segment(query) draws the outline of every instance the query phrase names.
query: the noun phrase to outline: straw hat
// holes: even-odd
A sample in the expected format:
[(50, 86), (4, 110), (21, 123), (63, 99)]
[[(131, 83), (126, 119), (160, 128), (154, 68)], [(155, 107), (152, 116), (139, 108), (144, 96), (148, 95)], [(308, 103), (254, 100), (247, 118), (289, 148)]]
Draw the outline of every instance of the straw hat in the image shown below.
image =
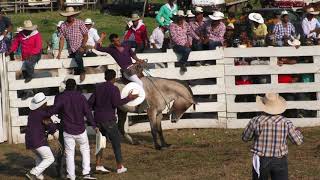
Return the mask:
[(314, 10), (314, 8), (310, 7), (312, 8), (308, 8), (306, 11), (308, 14), (317, 15), (319, 14), (319, 12)]
[(60, 15), (66, 17), (77, 15), (81, 13), (81, 11), (75, 11), (73, 7), (67, 7), (65, 12), (60, 12)]
[(94, 24), (94, 23), (91, 18), (86, 18), (85, 21), (86, 26), (87, 25), (91, 24), (89, 25), (93, 24)]
[(300, 40), (296, 39), (290, 39), (286, 42), (291, 46), (300, 46), (301, 44)]
[(23, 32), (23, 28), (21, 27), (17, 27), (15, 34), (16, 33), (17, 34), (21, 32), (22, 30)]
[(135, 13), (136, 14), (132, 14), (131, 17), (131, 21), (135, 21), (140, 20), (140, 16), (139, 15)]
[(195, 17), (195, 16), (192, 12), (191, 10), (187, 10), (186, 15), (189, 19), (190, 18)]
[(29, 107), (31, 110), (35, 110), (37, 109), (46, 103), (48, 100), (44, 94), (45, 93), (39, 92), (41, 93), (37, 93), (32, 99), (29, 105)]
[(249, 19), (252, 21), (256, 22), (260, 24), (263, 24), (264, 22), (264, 20), (261, 14), (257, 13), (250, 13), (249, 15)]
[(209, 15), (209, 18), (215, 21), (217, 20), (221, 20), (224, 19), (224, 14), (223, 13), (219, 11), (216, 11), (212, 14), (214, 15)]
[(289, 14), (288, 11), (285, 10), (281, 12), (281, 16), (288, 15)]
[(202, 7), (196, 7), (195, 10), (196, 13), (203, 13), (204, 12)]
[(59, 21), (56, 25), (57, 27), (61, 27), (61, 25), (65, 22), (63, 21)]
[(28, 30), (32, 31), (37, 29), (37, 25), (33, 25), (31, 20), (25, 20), (24, 23), (23, 30)]
[(274, 93), (268, 93), (263, 97), (257, 96), (256, 98), (256, 102), (259, 107), (262, 111), (272, 115), (276, 115), (281, 114), (284, 112), (285, 112), (287, 105), (286, 100), (282, 97), (278, 95), (280, 94)]
[(128, 96), (131, 91), (133, 95), (134, 94), (136, 94), (139, 96), (136, 99), (131, 101), (126, 104), (128, 106), (136, 106), (140, 104), (144, 101), (146, 94), (145, 96), (145, 92), (142, 86), (134, 82), (131, 82), (125, 86), (122, 90), (121, 93), (121, 97), (122, 99)]

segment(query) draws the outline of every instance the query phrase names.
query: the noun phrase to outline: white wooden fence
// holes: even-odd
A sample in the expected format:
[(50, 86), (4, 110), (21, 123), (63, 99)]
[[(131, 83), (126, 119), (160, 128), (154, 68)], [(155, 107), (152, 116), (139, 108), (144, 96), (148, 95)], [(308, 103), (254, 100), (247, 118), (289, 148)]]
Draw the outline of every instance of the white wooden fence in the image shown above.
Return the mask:
[[(289, 109), (302, 109), (320, 111), (319, 100), (320, 84), (319, 72), (320, 66), (320, 52), (317, 45), (313, 47), (301, 47), (297, 49), (290, 47), (249, 48), (245, 49), (233, 48), (218, 49), (213, 51), (204, 51), (192, 52), (188, 61), (214, 61), (205, 66), (194, 66), (188, 67), (188, 71), (183, 75), (179, 75), (179, 68), (175, 66), (176, 56), (171, 49), (165, 53), (152, 53), (138, 54), (138, 57), (148, 59), (150, 63), (165, 63), (165, 68), (150, 69), (150, 74), (157, 77), (170, 78), (192, 81), (192, 89), (197, 98), (202, 99), (196, 109), (196, 111), (188, 110), (186, 116), (175, 125), (164, 119), (163, 124), (163, 129), (190, 128), (243, 128), (249, 119), (238, 119), (239, 113), (248, 112), (259, 112), (254, 103), (246, 102), (236, 103), (234, 98), (238, 95), (247, 94), (263, 94), (267, 92), (288, 93), (309, 92), (313, 92), (317, 93), (317, 99), (309, 101), (288, 101)], [(37, 64), (36, 69), (56, 69), (58, 76), (50, 77), (36, 78), (26, 84), (21, 80), (16, 80), (16, 71), (21, 70), (22, 62), (7, 62), (7, 68), (8, 92), (10, 100), (10, 110), (6, 110), (5, 113), (10, 113), (10, 118), (6, 117), (11, 132), (8, 137), (15, 143), (24, 142), (24, 134), (20, 132), (27, 122), (27, 113), (22, 114), (25, 108), (27, 109), (30, 98), (23, 101), (18, 96), (18, 91), (29, 89), (48, 88), (59, 87), (67, 73), (67, 68), (71, 68), (76, 65), (71, 59), (57, 60), (51, 60), (42, 60)], [(306, 83), (278, 84), (278, 74), (301, 74), (303, 73), (314, 74), (314, 82)], [(236, 86), (235, 81), (236, 76), (242, 75), (269, 75), (271, 78), (271, 84), (259, 84)], [(234, 66), (234, 59), (240, 57), (267, 57), (271, 59), (269, 65)], [(277, 66), (277, 57), (287, 57), (289, 56), (312, 56), (314, 62), (306, 64), (287, 65)], [(93, 58), (85, 58), (84, 63), (86, 67), (90, 66), (105, 65), (114, 69), (119, 70), (113, 59), (109, 56), (102, 56)], [(309, 118), (293, 118), (294, 123), (299, 126), (315, 126), (320, 125), (320, 119), (318, 114), (317, 117)], [(148, 121), (131, 125), (127, 125), (126, 130), (131, 133), (146, 131), (150, 129)], [(88, 84), (93, 84), (104, 81), (103, 74), (89, 74), (81, 85)], [(54, 97), (53, 95), (49, 97), (49, 105), (53, 103)], [(76, 76), (76, 81), (79, 82), (79, 77)], [(136, 114), (130, 114), (130, 116), (136, 116)], [(209, 101), (202, 101), (209, 99)]]

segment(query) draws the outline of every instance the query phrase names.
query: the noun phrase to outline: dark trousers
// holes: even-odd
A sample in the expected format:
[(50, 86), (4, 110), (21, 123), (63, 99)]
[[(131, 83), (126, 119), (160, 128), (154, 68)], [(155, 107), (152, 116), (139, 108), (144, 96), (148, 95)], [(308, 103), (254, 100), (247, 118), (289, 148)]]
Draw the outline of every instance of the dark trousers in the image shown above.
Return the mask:
[(40, 54), (34, 55), (31, 56), (26, 59), (24, 59), (22, 67), (22, 72), (25, 79), (30, 78), (32, 78), (32, 76), (34, 72), (34, 68), (36, 64), (41, 58), (41, 52)]
[(253, 171), (253, 175), (252, 179), (255, 180), (268, 180), (269, 177), (271, 177), (271, 180), (288, 180), (288, 165), (287, 158), (286, 156), (281, 158), (276, 158), (260, 157), (260, 175), (259, 179), (258, 176), (254, 169), (251, 171)]
[(220, 41), (214, 41), (210, 40), (208, 46), (209, 46), (209, 50), (215, 50), (216, 48), (217, 47), (222, 46), (222, 45)]
[(84, 68), (83, 59), (83, 53), (78, 50), (77, 51), (71, 54), (70, 53), (70, 58), (74, 58), (75, 62), (76, 60), (77, 66), (74, 70), (74, 74), (77, 75), (81, 74), (85, 72)]
[(119, 132), (117, 124), (113, 121), (114, 122), (100, 123), (98, 124), (101, 134), (110, 140), (110, 142), (111, 142), (115, 157), (117, 163), (122, 163), (121, 143), (120, 133)]
[(178, 54), (182, 56), (181, 57), (179, 60), (180, 63), (185, 65), (187, 63), (191, 50), (192, 49), (184, 46), (179, 45), (175, 45), (173, 48), (173, 51)]
[(192, 50), (197, 51), (203, 50), (204, 48), (203, 47), (203, 43), (199, 40), (195, 40), (194, 38), (192, 46)]

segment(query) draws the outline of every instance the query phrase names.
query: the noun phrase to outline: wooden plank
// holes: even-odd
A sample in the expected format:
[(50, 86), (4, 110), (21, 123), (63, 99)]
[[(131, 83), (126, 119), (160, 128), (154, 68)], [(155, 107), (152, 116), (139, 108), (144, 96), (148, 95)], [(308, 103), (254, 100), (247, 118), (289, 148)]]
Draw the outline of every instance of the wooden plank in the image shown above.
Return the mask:
[[(62, 68), (62, 61), (56, 60), (41, 60), (36, 64), (35, 69), (55, 69)], [(8, 63), (7, 61), (8, 71), (17, 71), (21, 70), (21, 69), (23, 62), (21, 61), (9, 61)]]

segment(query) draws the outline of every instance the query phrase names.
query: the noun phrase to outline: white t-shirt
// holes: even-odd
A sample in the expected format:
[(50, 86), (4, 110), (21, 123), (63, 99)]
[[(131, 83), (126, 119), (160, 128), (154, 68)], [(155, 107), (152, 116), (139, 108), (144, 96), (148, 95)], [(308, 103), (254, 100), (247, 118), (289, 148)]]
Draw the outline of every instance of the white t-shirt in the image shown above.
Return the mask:
[[(150, 44), (155, 43), (155, 44), (157, 48), (157, 49), (161, 49), (163, 45), (164, 38), (164, 34), (160, 27), (158, 27), (154, 29), (151, 36), (150, 37)], [(152, 48), (153, 48), (152, 44), (151, 47)]]
[(100, 38), (96, 29), (94, 28), (90, 28), (88, 31), (88, 40), (86, 44), (86, 45), (91, 46), (95, 46), (98, 41)]

